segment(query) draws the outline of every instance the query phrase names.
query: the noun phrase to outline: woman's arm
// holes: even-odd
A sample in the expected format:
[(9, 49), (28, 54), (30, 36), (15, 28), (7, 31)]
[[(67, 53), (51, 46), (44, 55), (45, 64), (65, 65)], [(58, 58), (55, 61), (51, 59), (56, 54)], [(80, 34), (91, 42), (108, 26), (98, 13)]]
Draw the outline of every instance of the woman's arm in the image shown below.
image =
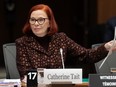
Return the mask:
[(24, 75), (26, 75), (28, 70), (30, 69), (30, 65), (31, 66), (29, 61), (28, 58), (27, 50), (26, 45), (17, 40), (15, 41), (16, 45), (16, 60), (17, 66), (21, 79), (21, 81), (24, 77)]
[(97, 48), (93, 49), (87, 49), (83, 47), (76, 43), (64, 34), (65, 42), (67, 45), (66, 45), (68, 50), (68, 54), (69, 53), (72, 55), (77, 57), (77, 59), (78, 57), (80, 61), (83, 61), (84, 60), (88, 62), (96, 62), (104, 58), (106, 57), (104, 56), (106, 56), (108, 52), (104, 45), (104, 44), (101, 46)]

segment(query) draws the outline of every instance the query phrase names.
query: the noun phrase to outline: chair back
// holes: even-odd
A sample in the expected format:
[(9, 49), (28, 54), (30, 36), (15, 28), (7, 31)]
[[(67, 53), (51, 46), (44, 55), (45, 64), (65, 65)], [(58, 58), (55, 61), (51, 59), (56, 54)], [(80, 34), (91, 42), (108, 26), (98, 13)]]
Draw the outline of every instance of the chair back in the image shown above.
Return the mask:
[(94, 44), (90, 47), (92, 48), (94, 48), (98, 47), (104, 43), (96, 43), (98, 44)]
[(5, 63), (6, 73), (6, 78), (9, 79), (19, 79), (20, 78), (19, 73), (17, 69), (16, 62), (16, 48), (15, 43), (6, 43), (8, 44), (3, 44), (3, 54)]
[[(111, 68), (115, 68), (116, 67), (116, 63), (115, 62), (116, 61), (116, 58), (115, 57), (116, 57), (116, 51), (112, 52), (112, 54), (108, 56), (107, 60), (104, 63), (102, 66), (102, 67), (101, 67), (101, 64), (103, 63), (104, 59), (103, 59), (95, 63), (95, 68), (97, 73), (111, 73), (111, 71), (110, 71)], [(92, 45), (92, 48), (95, 48), (103, 44), (103, 43), (100, 43), (100, 44), (94, 44), (94, 45)], [(101, 67), (101, 68), (100, 68)]]
[[(99, 68), (103, 60), (103, 59), (95, 63), (95, 69), (97, 73), (100, 73)], [(104, 43), (96, 43), (98, 44), (94, 44), (90, 47), (95, 48), (96, 48), (103, 44)]]

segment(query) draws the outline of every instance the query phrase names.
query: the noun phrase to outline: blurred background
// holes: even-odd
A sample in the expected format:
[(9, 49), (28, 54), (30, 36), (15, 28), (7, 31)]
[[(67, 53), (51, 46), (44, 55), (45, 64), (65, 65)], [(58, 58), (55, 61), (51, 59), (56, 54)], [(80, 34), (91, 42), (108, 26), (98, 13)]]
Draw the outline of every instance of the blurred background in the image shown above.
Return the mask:
[[(0, 35), (0, 66), (3, 67), (4, 67), (4, 63), (3, 50), (2, 46), (6, 43), (10, 43), (14, 42), (16, 38), (18, 38), (23, 35), (22, 33), (22, 29), (26, 21), (28, 13), (30, 9), (33, 5), (39, 4), (41, 3), (49, 5), (52, 9), (54, 13), (55, 18), (59, 28), (59, 32), (64, 32), (72, 39), (79, 44), (87, 48), (91, 48), (91, 46), (92, 44), (101, 43), (111, 40), (113, 38), (112, 35), (109, 39), (107, 36), (108, 34), (106, 36), (107, 38), (105, 38), (105, 35), (107, 30), (113, 30), (110, 28), (106, 26), (108, 25), (107, 23), (110, 19), (111, 18), (116, 16), (116, 0), (0, 0), (0, 26), (1, 30)], [(113, 35), (113, 31), (110, 32), (112, 32), (111, 34)]]

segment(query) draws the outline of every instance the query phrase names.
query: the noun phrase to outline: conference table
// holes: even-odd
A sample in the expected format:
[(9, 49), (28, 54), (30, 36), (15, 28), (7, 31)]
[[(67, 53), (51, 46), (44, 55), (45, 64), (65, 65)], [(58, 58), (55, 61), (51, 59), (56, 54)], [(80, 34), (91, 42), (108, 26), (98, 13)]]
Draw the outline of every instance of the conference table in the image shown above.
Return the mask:
[[(89, 87), (89, 86), (88, 82), (85, 83), (72, 85), (66, 84), (68, 85), (64, 84), (66, 85), (57, 84), (59, 85), (55, 84), (57, 85), (50, 85), (46, 86), (40, 85), (42, 86), (39, 85), (38, 87)], [(21, 87), (28, 87), (25, 85), (23, 83)], [(34, 85), (33, 87), (35, 87)]]
[[(89, 82), (88, 82), (88, 79), (84, 79), (83, 82), (81, 84), (49, 84), (49, 85), (45, 85), (45, 84), (39, 84), (38, 86), (31, 86), (31, 87), (89, 87)], [(7, 79), (0, 79), (0, 87), (28, 87), (26, 86), (26, 83), (23, 82), (19, 83), (20, 86), (16, 86), (16, 85), (14, 86), (15, 83), (14, 82), (12, 83), (12, 81), (14, 81), (15, 79), (12, 80), (12, 79), (11, 80), (8, 79), (8, 80)], [(11, 81), (11, 82), (5, 82), (5, 83), (3, 82), (4, 80)], [(17, 79), (16, 79), (17, 80)], [(17, 84), (17, 83), (16, 83)]]
[[(83, 81), (83, 83), (81, 84), (52, 84), (54, 85), (51, 84), (47, 86), (40, 85), (37, 87), (89, 87), (89, 85), (88, 78), (84, 78)], [(20, 87), (26, 87), (26, 84), (24, 83), (20, 84), (23, 85)]]
[(73, 87), (89, 87), (89, 83), (87, 82), (81, 84), (77, 84)]

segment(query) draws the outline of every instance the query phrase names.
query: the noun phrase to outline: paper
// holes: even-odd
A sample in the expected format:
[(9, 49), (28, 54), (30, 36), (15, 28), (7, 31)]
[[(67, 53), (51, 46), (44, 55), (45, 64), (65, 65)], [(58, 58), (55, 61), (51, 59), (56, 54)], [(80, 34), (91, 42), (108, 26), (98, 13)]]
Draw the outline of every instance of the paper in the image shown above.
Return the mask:
[(13, 86), (17, 85), (17, 87), (21, 87), (21, 84), (20, 79), (0, 79), (0, 87), (15, 87)]

